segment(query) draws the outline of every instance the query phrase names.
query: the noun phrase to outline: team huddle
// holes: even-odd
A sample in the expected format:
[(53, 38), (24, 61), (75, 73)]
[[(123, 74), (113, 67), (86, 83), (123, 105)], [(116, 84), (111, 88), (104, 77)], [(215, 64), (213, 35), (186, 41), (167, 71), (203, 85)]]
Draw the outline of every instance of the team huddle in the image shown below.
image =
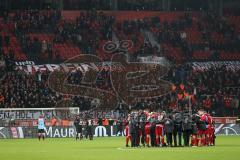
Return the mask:
[[(208, 146), (215, 145), (215, 134), (214, 123), (213, 119), (209, 114), (202, 110), (200, 110), (195, 114), (191, 114), (187, 111), (179, 112), (181, 111), (175, 111), (169, 114), (162, 112), (161, 113), (144, 111), (140, 110), (141, 111), (134, 111), (129, 114), (127, 118), (125, 131), (126, 135), (126, 147), (130, 147), (129, 142), (131, 142), (131, 147), (136, 147), (145, 146), (150, 147), (179, 146)], [(83, 125), (81, 121), (79, 116), (77, 116), (74, 122), (74, 125), (76, 129), (76, 140), (83, 138)], [(45, 122), (43, 116), (40, 116), (38, 120), (38, 137), (40, 141), (41, 137), (44, 141), (45, 135)], [(86, 129), (85, 137), (91, 140), (93, 139), (93, 120), (87, 120), (85, 125)]]
[[(215, 145), (214, 124), (212, 117), (209, 114), (202, 110), (201, 110), (196, 114), (191, 114), (188, 112), (181, 112), (177, 111), (170, 113), (172, 114), (167, 114), (164, 112), (159, 113), (155, 112), (140, 111), (132, 112), (128, 117), (128, 121), (126, 124), (126, 147), (129, 147), (129, 140), (131, 143), (131, 147), (136, 147), (145, 146), (149, 147), (174, 146), (208, 146)], [(184, 142), (182, 145), (182, 137)], [(164, 140), (166, 136), (166, 141)]]

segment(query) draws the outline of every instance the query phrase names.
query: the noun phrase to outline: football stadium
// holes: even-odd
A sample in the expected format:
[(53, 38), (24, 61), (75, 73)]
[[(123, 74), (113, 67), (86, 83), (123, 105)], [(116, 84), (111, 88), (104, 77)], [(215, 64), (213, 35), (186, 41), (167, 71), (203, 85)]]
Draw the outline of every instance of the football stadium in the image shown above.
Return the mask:
[(176, 160), (239, 160), (240, 141), (240, 0), (235, 0), (0, 0), (0, 160), (63, 160), (67, 159), (106, 160), (136, 159), (143, 160), (153, 159)]

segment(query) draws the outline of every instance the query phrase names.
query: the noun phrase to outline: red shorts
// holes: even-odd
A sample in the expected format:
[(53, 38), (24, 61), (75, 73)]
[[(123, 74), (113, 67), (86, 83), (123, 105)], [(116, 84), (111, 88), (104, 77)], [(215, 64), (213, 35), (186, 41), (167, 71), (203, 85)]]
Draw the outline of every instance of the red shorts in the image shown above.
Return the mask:
[(125, 130), (126, 137), (130, 136), (129, 129), (130, 128), (126, 127)]
[(207, 130), (198, 130), (198, 135), (203, 135), (207, 134)]
[(142, 132), (143, 131), (139, 130), (139, 136), (142, 136)]
[(155, 134), (159, 136), (162, 136), (163, 134), (163, 127), (156, 127), (155, 130)]
[(210, 127), (208, 130), (208, 134), (213, 135), (215, 131), (215, 128), (214, 127)]
[(197, 134), (193, 134), (191, 135), (197, 137)]
[(211, 135), (210, 134), (212, 133), (212, 129), (209, 127), (208, 129), (207, 127), (205, 134)]
[(145, 126), (145, 134), (148, 135), (150, 134), (150, 126)]
[(215, 128), (214, 127), (210, 128), (212, 129), (212, 133), (214, 136), (215, 132)]

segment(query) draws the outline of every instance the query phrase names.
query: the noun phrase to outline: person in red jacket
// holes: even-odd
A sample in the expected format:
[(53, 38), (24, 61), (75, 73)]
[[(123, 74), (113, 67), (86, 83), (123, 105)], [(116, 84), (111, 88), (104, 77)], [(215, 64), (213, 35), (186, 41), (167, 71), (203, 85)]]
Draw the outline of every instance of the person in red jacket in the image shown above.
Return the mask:
[(231, 106), (231, 104), (232, 98), (228, 96), (227, 96), (225, 97), (224, 98), (224, 103), (226, 108), (230, 108)]
[(159, 123), (157, 123), (155, 129), (156, 143), (157, 146), (163, 146), (164, 144), (164, 138), (163, 125)]
[(224, 104), (226, 108), (227, 114), (229, 117), (231, 114), (231, 109), (232, 111), (231, 107), (232, 97), (228, 96), (225, 96), (224, 99)]
[(129, 128), (129, 122), (126, 122), (125, 132), (126, 138), (126, 147), (129, 147), (129, 141), (131, 141), (131, 136)]
[(201, 116), (201, 120), (205, 123), (206, 129), (203, 133), (204, 135), (204, 139), (202, 139), (202, 145), (209, 145), (213, 142), (210, 141), (212, 141), (213, 133), (212, 126), (213, 122), (213, 118), (209, 115), (211, 114), (209, 114), (204, 111), (203, 110), (203, 114)]
[(211, 114), (206, 114), (206, 119), (207, 117), (206, 122), (207, 120), (206, 135), (206, 145), (213, 145), (214, 132), (213, 127), (214, 129), (213, 124), (213, 120), (212, 116), (209, 115)]
[(203, 99), (203, 104), (205, 109), (208, 111), (211, 109), (212, 105), (212, 103), (210, 97), (208, 96), (204, 101)]
[(147, 121), (145, 127), (145, 133), (146, 139), (145, 139), (147, 147), (151, 146), (149, 145), (150, 141), (150, 128), (151, 126), (149, 121)]

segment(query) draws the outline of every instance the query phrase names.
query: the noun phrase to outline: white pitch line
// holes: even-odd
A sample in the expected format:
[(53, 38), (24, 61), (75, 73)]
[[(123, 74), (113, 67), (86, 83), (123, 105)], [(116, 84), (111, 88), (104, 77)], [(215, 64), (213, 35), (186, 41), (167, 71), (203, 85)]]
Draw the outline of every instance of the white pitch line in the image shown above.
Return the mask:
[(137, 150), (137, 148), (122, 148), (120, 147), (116, 149), (121, 150), (125, 150), (123, 151), (132, 150)]

